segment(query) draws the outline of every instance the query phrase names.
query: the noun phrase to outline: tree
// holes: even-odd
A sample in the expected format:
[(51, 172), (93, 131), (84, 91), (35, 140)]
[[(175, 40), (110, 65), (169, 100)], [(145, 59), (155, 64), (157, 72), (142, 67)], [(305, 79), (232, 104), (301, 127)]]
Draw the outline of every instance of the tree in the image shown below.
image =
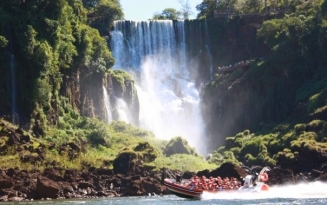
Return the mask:
[(197, 16), (198, 19), (211, 18), (215, 17), (214, 16), (214, 11), (216, 7), (216, 0), (203, 0), (203, 2), (202, 3), (197, 5), (196, 8), (199, 12)]
[(191, 18), (190, 17), (193, 13), (190, 6), (189, 0), (178, 0), (178, 1), (181, 5), (182, 6), (181, 13), (183, 17), (183, 19), (187, 20), (187, 19)]
[(89, 6), (88, 13), (88, 21), (90, 25), (94, 28), (98, 29), (101, 35), (103, 36), (107, 36), (111, 27), (112, 27), (112, 22), (115, 20), (123, 19), (124, 15), (119, 1), (117, 0), (92, 0), (94, 1), (88, 0), (84, 0), (84, 4), (86, 4)]
[(163, 10), (162, 13), (155, 14), (153, 17), (153, 20), (176, 20), (180, 19), (181, 12), (176, 10), (177, 9), (171, 8), (167, 8)]

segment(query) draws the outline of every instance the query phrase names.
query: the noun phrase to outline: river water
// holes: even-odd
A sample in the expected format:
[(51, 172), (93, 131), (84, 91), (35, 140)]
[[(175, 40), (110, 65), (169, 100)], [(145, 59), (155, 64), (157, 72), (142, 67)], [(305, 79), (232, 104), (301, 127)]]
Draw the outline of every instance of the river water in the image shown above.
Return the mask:
[(280, 186), (271, 187), (268, 192), (254, 193), (241, 193), (207, 194), (203, 196), (201, 200), (193, 200), (180, 198), (173, 195), (158, 196), (138, 197), (103, 198), (93, 199), (56, 200), (50, 201), (29, 201), (9, 203), (0, 203), (2, 204), (11, 205), (15, 204), (20, 205), (24, 204), (29, 205), (35, 204), (44, 205), (77, 205), (81, 204), (86, 205), (129, 205), (179, 205), (254, 205), (258, 204), (271, 205), (284, 205), (288, 204), (303, 205), (311, 204), (320, 205), (327, 205), (327, 183), (315, 182), (314, 183), (302, 184), (298, 185)]

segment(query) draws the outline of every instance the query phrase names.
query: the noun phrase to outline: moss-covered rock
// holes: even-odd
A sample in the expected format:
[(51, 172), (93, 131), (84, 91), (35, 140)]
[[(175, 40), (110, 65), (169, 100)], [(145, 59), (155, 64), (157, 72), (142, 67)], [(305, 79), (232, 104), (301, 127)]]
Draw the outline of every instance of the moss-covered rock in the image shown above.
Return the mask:
[(164, 150), (164, 154), (167, 156), (170, 156), (174, 154), (189, 154), (196, 155), (196, 153), (195, 149), (190, 147), (188, 144), (187, 140), (183, 139), (183, 138), (179, 136), (171, 139), (166, 146)]
[(136, 167), (137, 165), (141, 165), (137, 163), (139, 159), (137, 153), (133, 151), (127, 150), (126, 150), (118, 154), (117, 158), (114, 159), (113, 164), (113, 168), (115, 174), (121, 173), (122, 174), (135, 173)]
[(155, 150), (153, 146), (152, 146), (147, 142), (140, 142), (134, 149), (135, 152), (139, 152), (141, 154), (140, 157), (142, 158), (143, 162), (148, 163), (153, 161), (157, 158), (158, 154), (156, 150)]

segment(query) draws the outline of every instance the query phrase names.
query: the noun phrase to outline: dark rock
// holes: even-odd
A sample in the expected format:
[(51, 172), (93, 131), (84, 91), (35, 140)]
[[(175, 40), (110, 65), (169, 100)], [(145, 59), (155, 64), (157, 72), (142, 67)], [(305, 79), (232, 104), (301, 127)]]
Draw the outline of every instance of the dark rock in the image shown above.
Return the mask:
[(78, 146), (76, 142), (69, 142), (68, 145), (75, 151), (79, 152), (81, 149), (79, 146), (79, 144)]
[(83, 189), (85, 189), (89, 187), (94, 188), (94, 187), (91, 183), (87, 182), (81, 182), (78, 184), (78, 188)]
[(44, 171), (43, 175), (48, 178), (54, 181), (64, 181), (64, 179), (60, 174), (55, 168), (46, 168)]
[(4, 189), (11, 188), (13, 185), (13, 183), (11, 179), (9, 178), (1, 178), (0, 181), (0, 189)]
[(243, 170), (240, 166), (232, 164), (233, 163), (224, 163), (218, 168), (209, 173), (209, 175), (204, 175), (208, 177), (212, 176), (215, 177), (219, 176), (223, 178), (226, 177), (234, 177), (238, 179), (240, 179), (246, 176), (247, 174), (244, 169)]
[(91, 166), (88, 170), (88, 172), (93, 173), (96, 171), (96, 168), (92, 166), (92, 168)]
[(7, 173), (7, 175), (11, 177), (18, 172), (16, 171), (18, 170), (12, 169), (14, 168), (9, 168), (6, 173)]
[(117, 158), (113, 161), (114, 171), (115, 174), (121, 173), (122, 174), (134, 173), (136, 166), (137, 155), (135, 152), (129, 151), (131, 152), (127, 151), (119, 154)]
[(184, 172), (182, 176), (182, 178), (187, 179), (189, 179), (195, 175), (197, 174), (193, 172), (187, 172), (189, 171), (185, 172)]
[(12, 145), (16, 144), (20, 142), (20, 137), (21, 135), (17, 133), (13, 132), (12, 131), (9, 135), (9, 138), (7, 142), (8, 145)]
[(114, 173), (112, 169), (104, 168), (98, 168), (97, 170), (96, 168), (96, 173), (100, 175), (105, 175), (110, 176), (114, 175)]
[(37, 179), (37, 183), (36, 188), (39, 198), (58, 198), (59, 196), (60, 187), (57, 182), (52, 181), (52, 180), (45, 177), (39, 176)]
[(195, 175), (202, 177), (200, 176), (204, 176), (209, 177), (210, 173), (211, 172), (207, 169), (205, 170), (204, 170), (197, 172), (197, 174)]
[(27, 134), (22, 134), (20, 139), (21, 143), (26, 143), (30, 142), (30, 136)]
[(269, 179), (267, 183), (270, 185), (287, 184), (294, 184), (295, 182), (294, 174), (292, 170), (288, 169), (282, 169), (278, 167), (275, 167), (269, 171), (268, 174), (269, 175)]

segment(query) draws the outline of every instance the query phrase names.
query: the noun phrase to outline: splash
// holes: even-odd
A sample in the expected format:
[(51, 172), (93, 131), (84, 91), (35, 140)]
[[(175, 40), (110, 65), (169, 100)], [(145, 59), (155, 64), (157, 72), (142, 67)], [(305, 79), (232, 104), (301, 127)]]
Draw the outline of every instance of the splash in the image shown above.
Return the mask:
[(202, 198), (203, 200), (218, 199), (224, 199), (231, 200), (236, 199), (247, 200), (260, 199), (283, 198), (305, 199), (312, 198), (327, 198), (327, 183), (319, 182), (309, 182), (311, 183), (306, 183), (294, 185), (290, 185), (276, 186), (270, 187), (269, 191), (265, 192), (229, 192), (211, 194), (213, 193), (207, 193), (203, 194)]

